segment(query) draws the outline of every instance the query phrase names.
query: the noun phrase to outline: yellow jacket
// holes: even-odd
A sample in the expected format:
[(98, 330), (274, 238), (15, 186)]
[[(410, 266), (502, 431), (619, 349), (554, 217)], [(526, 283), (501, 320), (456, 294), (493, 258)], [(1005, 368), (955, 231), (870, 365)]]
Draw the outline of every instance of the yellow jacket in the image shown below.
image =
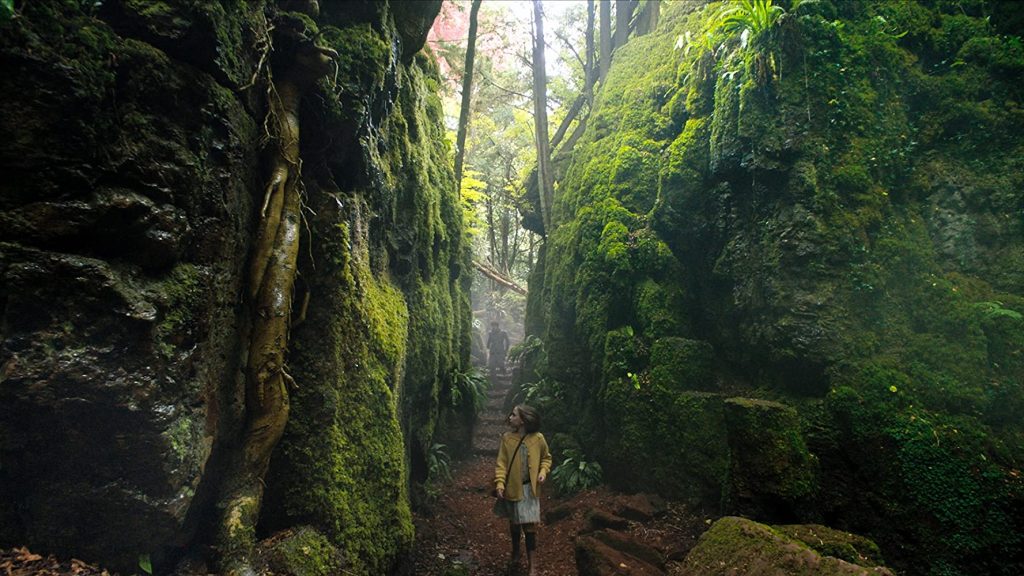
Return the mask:
[[(515, 501), (522, 499), (523, 493), (521, 456), (516, 458), (509, 471), (509, 462), (521, 438), (516, 432), (506, 432), (502, 436), (496, 462), (495, 475), (495, 486), (497, 490), (505, 489), (505, 499)], [(544, 436), (539, 432), (527, 434), (522, 441), (527, 450), (530, 479), (534, 494), (539, 496), (538, 476), (542, 474), (547, 478), (550, 472), (552, 458)]]

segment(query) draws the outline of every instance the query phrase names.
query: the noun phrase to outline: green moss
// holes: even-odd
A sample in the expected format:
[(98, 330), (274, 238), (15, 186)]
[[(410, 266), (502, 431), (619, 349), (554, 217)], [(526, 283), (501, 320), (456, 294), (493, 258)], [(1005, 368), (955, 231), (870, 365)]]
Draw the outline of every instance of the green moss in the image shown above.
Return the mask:
[[(632, 308), (635, 312), (636, 320), (642, 328), (642, 333), (651, 340), (685, 333), (687, 324), (685, 295), (681, 286), (667, 275), (664, 280), (658, 281), (648, 279), (638, 284)], [(671, 266), (665, 271), (672, 271)]]
[(743, 398), (731, 398), (726, 403), (726, 417), (730, 455), (729, 498), (734, 509), (743, 510), (755, 516), (779, 514), (778, 506), (801, 507), (817, 490), (817, 458), (808, 451), (801, 428), (797, 412), (793, 408), (774, 402)]
[[(561, 224), (547, 236), (540, 280), (532, 278), (528, 326), (547, 343), (550, 363), (544, 375), (561, 383), (581, 421), (596, 415), (605, 426), (609, 477), (624, 485), (646, 484), (675, 493), (687, 490), (669, 478), (660, 456), (689, 430), (671, 431), (672, 384), (693, 380), (715, 383), (744, 396), (771, 398), (799, 409), (756, 410), (757, 405), (730, 404), (731, 500), (764, 514), (824, 515), (874, 536), (901, 569), (920, 574), (923, 558), (934, 562), (934, 573), (1012, 573), (1018, 566), (1020, 525), (1007, 526), (1024, 493), (1012, 474), (1022, 457), (1021, 426), (1010, 416), (1021, 408), (1020, 322), (1024, 237), (1020, 132), (1024, 127), (1018, 69), (1023, 61), (1018, 37), (997, 35), (982, 3), (896, 1), (803, 3), (751, 48), (701, 46), (719, 4), (690, 12), (682, 5), (668, 9), (658, 31), (621, 47), (561, 187), (555, 214)], [(669, 343), (707, 341), (713, 351), (694, 359)], [(993, 531), (963, 517), (970, 512), (990, 519)], [(912, 524), (915, 528), (897, 536), (891, 526)], [(957, 522), (983, 534), (972, 540)], [(856, 425), (856, 445), (844, 445)]]
[[(771, 527), (738, 517), (725, 517), (715, 522), (701, 537), (684, 562), (685, 570), (712, 576), (741, 573), (784, 574), (798, 576), (822, 576), (846, 574), (869, 574), (875, 571), (856, 569), (858, 565), (871, 567), (874, 563), (865, 563), (862, 558), (849, 562), (826, 553), (830, 550), (820, 538), (814, 547), (804, 543), (810, 532), (817, 536), (816, 526)], [(870, 541), (851, 535), (845, 535), (824, 529), (821, 536), (838, 545), (841, 553), (849, 552), (853, 542), (858, 546), (870, 547)]]
[(296, 380), (301, 383), (293, 398), (292, 415), (281, 446), (284, 468), (293, 471), (286, 482), (280, 504), (288, 517), (307, 519), (320, 529), (343, 551), (347, 563), (360, 574), (384, 571), (411, 545), (412, 529), (406, 481), (407, 473), (395, 394), (402, 376), (400, 369), (405, 356), (409, 316), (401, 293), (384, 278), (377, 278), (370, 270), (365, 253), (337, 259), (348, 266), (333, 271), (338, 293), (324, 312), (328, 317), (309, 319), (316, 324), (324, 322), (329, 332), (296, 338)]
[(655, 341), (651, 350), (650, 361), (651, 379), (653, 384), (672, 391), (687, 390), (695, 390), (714, 391), (716, 387), (713, 373), (714, 351), (712, 346), (706, 342), (674, 337), (666, 337)]
[(275, 536), (263, 552), (269, 569), (275, 574), (287, 574), (293, 576), (330, 576), (345, 572), (347, 567), (340, 552), (325, 536), (308, 526), (301, 526)]
[(383, 89), (386, 72), (394, 64), (390, 61), (391, 53), (389, 45), (377, 30), (368, 24), (359, 24), (343, 28), (331, 26), (325, 27), (323, 31), (323, 38), (326, 44), (338, 52), (338, 86), (344, 93), (353, 95), (374, 94)]
[(692, 503), (719, 501), (728, 468), (729, 452), (726, 442), (723, 398), (719, 395), (690, 392), (677, 392), (655, 385), (645, 372), (630, 377), (624, 375), (609, 381), (604, 395), (606, 440), (604, 468), (606, 478), (613, 483), (634, 490), (651, 490), (669, 494)]
[[(451, 374), (468, 361), (469, 306), (467, 297), (468, 257), (463, 244), (461, 212), (452, 179), (436, 96), (428, 93), (426, 75), (418, 66), (392, 68), (388, 46), (372, 27), (360, 25), (342, 29), (324, 28), (329, 42), (344, 50), (337, 94), (324, 93), (326, 110), (320, 110), (330, 125), (359, 134), (362, 147), (355, 151), (365, 165), (367, 177), (352, 177), (349, 165), (337, 168), (336, 180), (367, 187), (346, 191), (310, 186), (308, 197), (317, 216), (311, 219), (313, 268), (302, 271), (312, 291), (307, 319), (294, 333), (290, 364), (299, 387), (293, 398), (291, 418), (268, 481), (268, 524), (286, 525), (299, 520), (310, 523), (343, 553), (348, 572), (372, 574), (387, 573), (409, 552), (413, 537), (408, 486), (425, 478), (425, 449), (435, 442), (443, 407), (438, 399)], [(384, 94), (387, 74), (397, 74), (395, 100)], [(358, 100), (371, 108), (344, 109), (348, 102)]]
[(168, 358), (186, 342), (197, 328), (197, 315), (203, 303), (198, 298), (203, 292), (203, 286), (209, 275), (203, 268), (189, 264), (182, 264), (175, 267), (166, 279), (158, 286), (161, 302), (161, 318), (154, 331), (156, 345), (161, 353)]
[(867, 538), (846, 532), (840, 531), (819, 525), (782, 525), (771, 527), (775, 530), (789, 537), (802, 542), (824, 556), (831, 556), (850, 563), (866, 567), (884, 566), (884, 562), (879, 548), (876, 543)]

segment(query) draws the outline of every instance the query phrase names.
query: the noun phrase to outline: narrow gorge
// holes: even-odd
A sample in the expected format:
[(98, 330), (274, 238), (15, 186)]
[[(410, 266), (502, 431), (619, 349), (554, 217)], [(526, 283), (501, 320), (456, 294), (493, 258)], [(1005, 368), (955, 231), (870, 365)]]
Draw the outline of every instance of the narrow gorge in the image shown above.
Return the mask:
[[(434, 513), (450, 462), (487, 458), (472, 435), (478, 415), (497, 430), (502, 411), (523, 400), (540, 409), (556, 463), (597, 470), (592, 480), (619, 494), (643, 493), (709, 517), (700, 542), (663, 566), (664, 574), (711, 576), (748, 554), (760, 555), (729, 574), (789, 573), (742, 538), (759, 532), (783, 539), (781, 526), (826, 526), (856, 539), (791, 545), (828, 559), (818, 574), (886, 573), (910, 576), (1008, 576), (1024, 573), (1024, 57), (1022, 6), (1010, 0), (809, 0), (484, 2), (472, 111), (456, 151), (451, 85), (462, 85), (469, 0), (5, 0), (0, 3), (0, 515), (0, 548), (85, 560), (120, 574), (416, 574), (414, 514)], [(537, 101), (507, 86), (531, 86), (524, 47), (497, 48), (498, 31), (542, 14), (550, 51), (559, 46), (580, 73), (547, 64), (554, 78)], [(488, 326), (499, 322), (513, 337), (501, 351), (501, 399), (485, 388)], [(551, 112), (538, 163), (532, 114)], [(564, 499), (591, 485), (566, 481), (565, 469), (551, 490)], [(597, 8), (617, 14), (615, 37), (597, 31)], [(572, 46), (560, 12), (588, 35)]]

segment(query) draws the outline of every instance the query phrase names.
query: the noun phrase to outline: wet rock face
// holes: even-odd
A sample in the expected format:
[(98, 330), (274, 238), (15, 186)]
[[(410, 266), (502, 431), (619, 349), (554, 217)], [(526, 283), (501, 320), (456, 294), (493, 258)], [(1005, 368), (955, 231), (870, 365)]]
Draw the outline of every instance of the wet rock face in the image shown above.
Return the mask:
[[(171, 564), (212, 510), (223, 462), (242, 431), (243, 399), (236, 394), (242, 355), (245, 271), (263, 192), (259, 162), (264, 136), (264, 85), (252, 85), (270, 40), (268, 18), (319, 27), (321, 41), (338, 51), (336, 84), (319, 83), (301, 111), (303, 171), (311, 217), (303, 236), (302, 289), (309, 302), (308, 322), (294, 338), (290, 367), (302, 383), (291, 425), (272, 473), (262, 520), (273, 529), (290, 527), (296, 510), (320, 532), (296, 536), (300, 549), (332, 540), (318, 554), (332, 561), (321, 573), (334, 573), (334, 555), (367, 573), (384, 573), (411, 544), (406, 458), (433, 434), (440, 382), (468, 358), (468, 286), (457, 272), (463, 263), (460, 211), (446, 155), (435, 65), (417, 53), (441, 2), (328, 2), (300, 0), (273, 3), (115, 0), (94, 3), (42, 0), (23, 4), (18, 18), (0, 24), (0, 89), (6, 105), (0, 117), (0, 501), (0, 546), (19, 545), (95, 561), (127, 574), (138, 570), (139, 556), (149, 556), (157, 571)], [(406, 422), (421, 442), (410, 446)], [(332, 425), (348, 434), (321, 434)], [(352, 426), (354, 412), (366, 417)]]
[[(117, 570), (136, 571), (140, 554), (159, 560), (165, 547), (181, 546), (189, 537), (188, 516), (216, 440), (238, 423), (231, 404), (220, 396), (234, 377), (238, 353), (236, 305), (253, 217), (252, 183), (256, 176), (259, 131), (240, 96), (224, 83), (252, 75), (243, 62), (226, 65), (218, 56), (235, 49), (227, 36), (209, 40), (211, 49), (192, 54), (190, 63), (162, 49), (128, 13), (128, 3), (106, 2), (102, 12), (84, 13), (77, 3), (43, 1), (25, 4), (19, 19), (0, 25), (0, 90), (8, 104), (0, 124), (6, 136), (0, 144), (0, 322), (0, 545), (27, 544), (33, 548), (100, 561)], [(250, 13), (220, 14), (218, 24), (245, 31)], [(173, 3), (164, 3), (167, 18), (173, 17)]]
[(425, 41), (429, 30), (443, 3), (439, 0), (428, 0), (415, 2), (394, 2), (393, 7), (397, 28), (402, 41), (402, 61), (406, 63), (410, 62), (414, 54), (419, 51)]

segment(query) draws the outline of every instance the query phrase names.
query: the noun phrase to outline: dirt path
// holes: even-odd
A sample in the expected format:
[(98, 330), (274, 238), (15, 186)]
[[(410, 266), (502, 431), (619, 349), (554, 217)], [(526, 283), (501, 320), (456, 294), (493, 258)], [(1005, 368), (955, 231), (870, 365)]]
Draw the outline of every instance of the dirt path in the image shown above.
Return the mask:
[[(505, 575), (511, 547), (507, 521), (492, 514), (493, 499), (490, 494), (494, 473), (494, 462), (501, 433), (508, 430), (503, 402), (512, 384), (508, 375), (493, 376), (485, 410), (479, 416), (474, 432), (471, 457), (455, 465), (451, 479), (433, 509), (416, 518), (417, 546), (415, 575), (442, 576), (450, 574)], [(576, 574), (570, 537), (563, 535), (559, 526), (546, 526), (539, 529), (537, 560), (540, 574), (554, 576)], [(542, 493), (542, 511), (549, 509), (553, 502), (548, 490)], [(525, 573), (525, 562), (520, 572)]]
[[(420, 511), (414, 519), (417, 537), (414, 574), (418, 576), (485, 576), (526, 575), (525, 562), (509, 573), (507, 564), (511, 548), (507, 520), (493, 516), (490, 492), (499, 437), (507, 429), (503, 402), (510, 385), (509, 378), (494, 378), (486, 408), (480, 416), (474, 432), (472, 456), (453, 467), (451, 480), (430, 510)], [(537, 571), (541, 576), (570, 576), (578, 573), (575, 555), (577, 536), (599, 529), (590, 512), (597, 510), (613, 513), (636, 503), (636, 497), (617, 493), (605, 487), (582, 492), (566, 499), (553, 496), (554, 487), (549, 483), (542, 492), (541, 507), (543, 521), (538, 530)], [(638, 574), (671, 574), (675, 559), (681, 558), (705, 528), (708, 520), (669, 502), (657, 518), (630, 522), (617, 530), (655, 550), (665, 561), (656, 572), (628, 572)], [(611, 559), (616, 565), (630, 563), (636, 559), (622, 557)], [(551, 446), (557, 458), (558, 447)]]

